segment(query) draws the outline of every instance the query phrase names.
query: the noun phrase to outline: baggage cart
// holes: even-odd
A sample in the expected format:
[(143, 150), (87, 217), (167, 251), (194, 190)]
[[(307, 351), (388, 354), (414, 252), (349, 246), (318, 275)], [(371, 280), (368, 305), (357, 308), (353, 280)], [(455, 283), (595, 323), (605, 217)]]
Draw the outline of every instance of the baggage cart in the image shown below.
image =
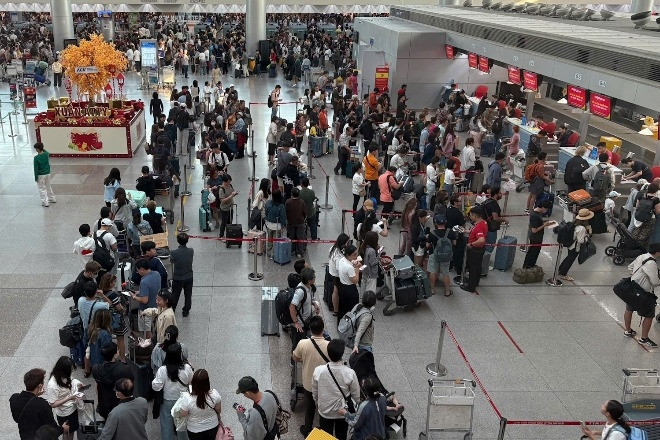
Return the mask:
[[(394, 314), (397, 309), (401, 308), (405, 310), (409, 310), (419, 306), (421, 303), (416, 291), (414, 295), (410, 291), (411, 283), (402, 281), (412, 279), (415, 275), (415, 266), (408, 256), (395, 256), (394, 259), (384, 255), (379, 260), (380, 268), (384, 274), (384, 281), (389, 293), (385, 298), (387, 302), (383, 310), (383, 316), (390, 316)], [(397, 292), (397, 286), (403, 290)], [(399, 298), (397, 300), (397, 294), (399, 294)], [(380, 291), (375, 293), (381, 294)]]
[(434, 378), (428, 380), (429, 387), (426, 426), (426, 430), (419, 435), (420, 440), (427, 440), (432, 432), (441, 432), (464, 433), (463, 439), (470, 440), (472, 436), (474, 409), (475, 390), (476, 384), (473, 379), (440, 379)]
[(624, 417), (634, 425), (637, 422), (655, 422), (655, 424), (645, 424), (641, 423), (636, 426), (645, 431), (649, 440), (656, 440), (660, 439), (660, 369), (647, 369), (625, 368), (622, 371), (624, 375), (622, 396), (621, 401), (624, 407)]

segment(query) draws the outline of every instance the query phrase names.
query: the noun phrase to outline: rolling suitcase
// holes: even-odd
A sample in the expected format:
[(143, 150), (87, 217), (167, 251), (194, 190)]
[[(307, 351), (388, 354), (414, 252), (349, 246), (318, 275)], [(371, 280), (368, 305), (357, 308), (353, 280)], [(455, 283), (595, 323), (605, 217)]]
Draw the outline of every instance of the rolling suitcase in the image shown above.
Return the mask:
[(415, 283), (417, 291), (417, 300), (421, 301), (428, 298), (432, 295), (431, 287), (427, 272), (419, 266), (415, 266), (415, 275), (413, 279)]
[(345, 173), (346, 177), (352, 179), (354, 175), (355, 171), (355, 167), (361, 162), (353, 161), (348, 161), (347, 160)]
[(273, 261), (278, 264), (282, 265), (290, 263), (292, 259), (292, 242), (287, 239), (276, 241), (273, 244)]
[(273, 78), (277, 77), (277, 72), (276, 67), (270, 67), (268, 73), (269, 78)]
[[(226, 247), (235, 246), (242, 247), (243, 232), (241, 224), (231, 224), (226, 226), (226, 236), (227, 240), (226, 243)], [(237, 240), (230, 240), (235, 239)]]
[(494, 268), (501, 271), (505, 271), (510, 269), (514, 262), (516, 252), (517, 238), (512, 236), (503, 235), (497, 242), (498, 245), (502, 244), (509, 245), (509, 246), (496, 247), (495, 255)]
[(491, 252), (486, 251), (483, 256), (482, 259), (482, 266), (481, 277), (485, 277), (488, 275), (491, 256)]
[(593, 234), (600, 234), (607, 233), (607, 223), (605, 213), (604, 211), (594, 212), (594, 216), (588, 221), (591, 226)]
[(204, 232), (208, 232), (212, 230), (210, 228), (209, 225), (209, 221), (211, 217), (211, 214), (209, 210), (203, 206), (199, 206), (199, 224), (200, 230)]
[(237, 140), (235, 139), (231, 140), (227, 140), (227, 142), (229, 149), (233, 155), (235, 158), (238, 152)]
[(154, 373), (150, 362), (146, 363), (137, 363), (132, 360), (126, 360), (127, 364), (132, 368), (135, 381), (134, 384), (134, 397), (142, 397), (149, 401), (153, 399), (151, 383), (154, 377)]
[(487, 141), (487, 138), (482, 141), (481, 147), (481, 151), (480, 156), (485, 157), (489, 157), (494, 155), (495, 153), (495, 146), (494, 139), (488, 140)]
[[(263, 255), (265, 248), (265, 241), (261, 241), (266, 237), (265, 231), (252, 230), (248, 232), (247, 237), (248, 240), (253, 240), (256, 236), (256, 238), (261, 239), (257, 243), (256, 247), (256, 251), (258, 255)], [(255, 253), (255, 245), (253, 241), (248, 243), (248, 253)]]
[(401, 279), (395, 278), (395, 300), (396, 306), (401, 307), (413, 305), (417, 303), (418, 299), (418, 290), (414, 279)]
[(275, 299), (279, 290), (278, 288), (274, 287), (262, 287), (261, 314), (261, 336), (270, 335), (275, 335), (279, 336), (279, 323), (276, 312), (275, 303)]
[(146, 195), (143, 191), (131, 190), (126, 190), (126, 193), (127, 197), (135, 202), (138, 208), (141, 208), (146, 206)]
[(334, 151), (334, 140), (331, 138), (327, 138), (326, 149), (327, 154), (332, 154)]
[(82, 339), (80, 339), (75, 346), (70, 348), (70, 358), (74, 364), (80, 367), (84, 367), (84, 359), (86, 348), (84, 344)]
[(83, 399), (83, 404), (92, 404), (92, 417), (93, 419), (91, 424), (80, 424), (79, 429), (78, 439), (83, 440), (95, 440), (100, 438), (104, 425), (104, 421), (96, 419), (96, 411), (94, 403), (94, 400), (88, 399)]
[(179, 157), (177, 156), (173, 156), (170, 160), (170, 165), (176, 174), (179, 175), (180, 173), (180, 164)]
[(313, 137), (309, 137), (310, 147), (312, 152), (312, 156), (315, 157), (319, 157), (323, 155), (324, 153), (322, 147), (322, 140), (321, 138), (316, 136), (311, 136)]

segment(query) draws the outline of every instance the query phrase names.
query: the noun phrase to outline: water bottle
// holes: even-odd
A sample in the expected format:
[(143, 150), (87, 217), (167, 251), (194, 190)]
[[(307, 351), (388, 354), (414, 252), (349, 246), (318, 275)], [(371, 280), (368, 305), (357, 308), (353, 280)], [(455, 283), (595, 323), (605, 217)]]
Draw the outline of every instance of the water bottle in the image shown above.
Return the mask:
[(523, 126), (527, 124), (527, 120), (526, 115), (523, 115), (521, 121), (521, 125), (523, 125)]

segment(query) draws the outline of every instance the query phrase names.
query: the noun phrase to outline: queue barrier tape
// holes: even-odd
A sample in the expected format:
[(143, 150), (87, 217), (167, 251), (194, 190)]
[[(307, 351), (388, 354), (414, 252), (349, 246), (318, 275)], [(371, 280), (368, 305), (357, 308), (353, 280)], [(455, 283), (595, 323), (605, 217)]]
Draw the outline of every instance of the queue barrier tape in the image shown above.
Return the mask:
[[(261, 239), (257, 238), (257, 241), (266, 242), (287, 242), (296, 243), (319, 244), (332, 244), (336, 243), (336, 240), (301, 240), (297, 239), (277, 238), (263, 238)], [(246, 242), (251, 243), (255, 241), (255, 238), (235, 238), (217, 237), (203, 236), (193, 235), (189, 235), (189, 238), (193, 239), (212, 240), (223, 242)]]
[[(248, 105), (267, 105), (267, 102), (249, 102)], [(279, 105), (290, 104), (295, 104), (299, 103), (295, 101), (291, 101), (289, 102), (279, 102)]]
[[(559, 426), (579, 426), (583, 422), (577, 421), (565, 421), (543, 420), (507, 420), (507, 425), (536, 425)], [(629, 425), (641, 426), (660, 425), (660, 420), (654, 420), (650, 421), (628, 421)], [(606, 421), (585, 421), (584, 424), (587, 425), (604, 425)]]

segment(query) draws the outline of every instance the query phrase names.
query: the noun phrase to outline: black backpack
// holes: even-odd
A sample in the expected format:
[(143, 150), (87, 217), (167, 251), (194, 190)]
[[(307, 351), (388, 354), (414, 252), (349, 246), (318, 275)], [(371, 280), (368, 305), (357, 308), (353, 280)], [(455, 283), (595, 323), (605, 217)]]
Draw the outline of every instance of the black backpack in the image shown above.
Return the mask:
[(653, 218), (653, 208), (657, 200), (654, 198), (650, 198), (646, 197), (639, 200), (637, 208), (635, 212), (635, 220), (642, 222), (647, 222)]
[(106, 246), (105, 240), (103, 238), (105, 234), (108, 234), (108, 231), (104, 231), (100, 236), (93, 234), (93, 238), (95, 243), (95, 249), (93, 254), (92, 259), (101, 265), (102, 269), (109, 271), (114, 267), (114, 259), (110, 251)]
[(561, 245), (565, 247), (569, 247), (574, 243), (575, 224), (572, 222), (567, 222), (563, 221), (556, 227), (557, 237), (557, 242)]
[(269, 108), (272, 108), (273, 106), (272, 94), (271, 96), (270, 93), (267, 100), (267, 104)]
[(502, 131), (503, 125), (503, 117), (499, 117), (494, 120), (494, 121), (492, 125), (491, 130), (494, 134), (498, 134)]
[(175, 121), (178, 129), (183, 130), (189, 128), (190, 118), (190, 116), (186, 110), (181, 110), (177, 113)]
[(528, 148), (528, 155), (530, 156), (537, 157), (541, 151), (540, 141), (539, 141), (538, 137), (534, 136), (532, 136), (529, 141)]
[[(280, 289), (275, 299), (275, 309), (278, 320), (282, 325), (289, 325), (293, 323), (290, 312), (289, 306), (292, 302), (297, 287), (295, 288)], [(305, 303), (307, 297), (307, 293), (305, 289), (303, 289), (304, 293), (303, 299), (300, 306)], [(296, 307), (298, 314), (300, 314), (300, 309)]]

